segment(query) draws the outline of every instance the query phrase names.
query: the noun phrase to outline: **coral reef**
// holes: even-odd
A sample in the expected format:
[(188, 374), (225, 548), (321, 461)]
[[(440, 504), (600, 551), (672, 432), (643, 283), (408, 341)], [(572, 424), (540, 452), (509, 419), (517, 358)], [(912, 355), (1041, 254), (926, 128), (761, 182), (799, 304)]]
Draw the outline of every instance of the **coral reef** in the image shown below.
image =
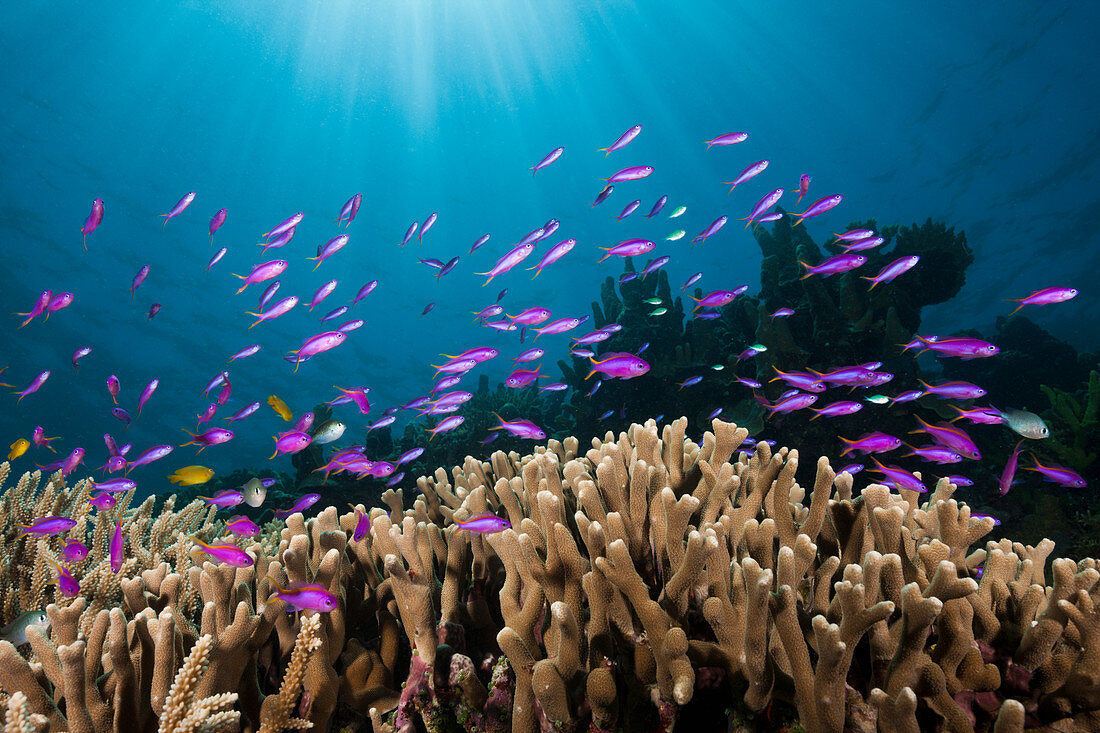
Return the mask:
[[(697, 444), (686, 436), (687, 419), (659, 427), (653, 420), (581, 445), (575, 438), (552, 440), (528, 455), (498, 452), (420, 477), (409, 508), (402, 490), (385, 492), (363, 540), (350, 540), (357, 515), (328, 507), (308, 521), (296, 513), (244, 546), (256, 564), (241, 569), (192, 561), (187, 532), (211, 539), (221, 536), (221, 522), (196, 501), (177, 510), (171, 498), (156, 519), (122, 501), (111, 515), (73, 527), (70, 537), (94, 537), (87, 564), (74, 566), (81, 597), (58, 596), (36, 558), (55, 550), (57, 539), (35, 540), (5, 529), (3, 549), (33, 570), (3, 566), (4, 622), (25, 610), (46, 607), (50, 630), (31, 629), (23, 651), (0, 641), (0, 699), (12, 730), (272, 730), (372, 726), (377, 731), (671, 730), (674, 725), (715, 731), (735, 724), (769, 731), (785, 720), (810, 733), (849, 730), (1093, 730), (1100, 726), (1100, 611), (1097, 560), (1049, 560), (1054, 543), (983, 542), (994, 521), (974, 516), (945, 479), (928, 495), (855, 482), (822, 457), (801, 482), (797, 449), (737, 451), (748, 431), (716, 419)], [(31, 474), (6, 492), (0, 506), (11, 518), (82, 511), (87, 484)], [(340, 599), (332, 612), (288, 614), (273, 588), (315, 582)], [(106, 551), (96, 537), (117, 518), (130, 536), (125, 564), (119, 575), (101, 570)], [(486, 511), (508, 519), (510, 529), (479, 535), (455, 524)]]

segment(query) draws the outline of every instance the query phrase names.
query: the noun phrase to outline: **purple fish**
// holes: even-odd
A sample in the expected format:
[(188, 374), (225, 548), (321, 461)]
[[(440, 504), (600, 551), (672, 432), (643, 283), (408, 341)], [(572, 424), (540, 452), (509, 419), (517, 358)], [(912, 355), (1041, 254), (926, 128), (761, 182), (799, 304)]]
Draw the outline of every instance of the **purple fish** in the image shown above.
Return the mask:
[(418, 258), (417, 259), (420, 263), (425, 265), (433, 269), (439, 270), (443, 267), (443, 263), (441, 260), (434, 258)]
[(339, 224), (344, 223), (346, 218), (346, 225), (349, 225), (355, 218), (361, 204), (362, 197), (362, 193), (356, 193), (344, 204), (335, 223)]
[(736, 381), (752, 389), (760, 389), (763, 385), (757, 381), (746, 378), (742, 378), (738, 377)]
[(329, 612), (337, 609), (339, 604), (336, 596), (317, 583), (296, 585), (288, 589), (284, 589), (271, 579), (272, 584), (276, 590), (271, 597), (283, 600), (288, 611), (313, 611), (322, 613)]
[(192, 550), (190, 554), (195, 555), (205, 554), (217, 561), (233, 567), (251, 567), (255, 562), (253, 557), (240, 548), (233, 544), (211, 545), (206, 543), (199, 539), (192, 536), (191, 539), (198, 547)]
[(491, 235), (487, 233), (478, 238), (471, 247), (469, 254), (471, 254), (483, 245), (489, 240)]
[(791, 193), (798, 192), (798, 202), (800, 202), (802, 198), (808, 191), (812, 178), (809, 174), (802, 174), (799, 179), (797, 190)]
[[(349, 307), (345, 305), (336, 308), (328, 313), (319, 320), (322, 322), (326, 322), (337, 318), (344, 315), (348, 311)], [(342, 333), (346, 333), (345, 331), (341, 331)]]
[(315, 270), (319, 267), (322, 262), (335, 254), (346, 246), (350, 238), (348, 234), (342, 234), (332, 239), (319, 249), (318, 254), (314, 257), (308, 257), (307, 260), (312, 260), (316, 261)]
[(764, 214), (781, 199), (784, 192), (784, 188), (778, 188), (761, 198), (751, 211), (749, 216), (739, 219), (746, 221), (745, 228), (752, 224), (756, 219)]
[(154, 378), (147, 384), (141, 393), (138, 403), (138, 415), (140, 416), (142, 408), (159, 386), (159, 379)]
[(551, 314), (551, 310), (541, 307), (532, 307), (523, 310), (515, 316), (505, 314), (506, 317), (510, 319), (513, 324), (525, 326), (528, 325), (538, 325), (548, 320)]
[(536, 360), (543, 357), (545, 354), (545, 350), (540, 348), (532, 348), (526, 350), (513, 359), (514, 363), (528, 362)]
[(796, 226), (801, 223), (804, 219), (815, 217), (827, 212), (841, 203), (844, 195), (836, 194), (821, 199), (816, 202), (801, 214), (791, 214), (800, 218), (791, 225)]
[(367, 430), (368, 433), (374, 430), (389, 426), (396, 421), (396, 417), (393, 415), (389, 415), (380, 419), (369, 426)]
[(635, 200), (627, 204), (618, 216), (613, 217), (620, 221), (635, 211), (640, 205), (640, 200)]
[(312, 441), (311, 436), (304, 432), (300, 431), (288, 431), (276, 437), (275, 451), (269, 460), (274, 458), (282, 454), (292, 454), (297, 453), (309, 446)]
[(423, 236), (429, 231), (436, 221), (438, 217), (437, 213), (433, 212), (425, 221), (418, 235), (418, 240), (422, 240)]
[(547, 385), (540, 388), (540, 391), (548, 391), (552, 392), (563, 391), (568, 389), (568, 385), (563, 383), (553, 383)]
[(498, 294), (495, 300), (498, 304), (508, 293), (508, 288), (503, 288)]
[(334, 279), (326, 282), (317, 289), (310, 303), (307, 304), (309, 310), (312, 311), (313, 307), (320, 303), (332, 293), (335, 289), (337, 287), (338, 281)]
[(494, 412), (494, 414), (501, 423), (497, 426), (489, 428), (491, 430), (504, 430), (516, 437), (527, 439), (542, 440), (547, 437), (545, 432), (531, 421), (524, 419), (519, 419), (511, 421), (507, 421)]
[(610, 146), (603, 148), (599, 148), (598, 151), (605, 152), (605, 158), (612, 152), (616, 151), (621, 149), (631, 142), (641, 131), (642, 125), (634, 125), (621, 134)]
[(117, 574), (121, 569), (124, 558), (124, 543), (125, 537), (122, 533), (121, 523), (116, 520), (114, 532), (109, 545), (109, 553), (110, 565), (112, 572)]
[(38, 519), (28, 525), (16, 523), (16, 526), (21, 527), (20, 536), (27, 535), (49, 536), (59, 534), (67, 531), (76, 525), (76, 521), (67, 517), (55, 516), (46, 516)]
[(459, 427), (465, 421), (464, 417), (455, 415), (444, 419), (428, 431), (431, 435), (430, 441), (439, 433), (452, 431)]
[(29, 385), (24, 390), (14, 393), (19, 395), (17, 403), (24, 397), (37, 391), (46, 381), (50, 375), (50, 370), (45, 370), (35, 377)]
[(1045, 466), (1040, 463), (1036, 457), (1032, 456), (1035, 465), (1032, 467), (1023, 467), (1024, 470), (1033, 471), (1039, 473), (1043, 476), (1045, 481), (1057, 483), (1063, 487), (1076, 488), (1085, 488), (1087, 484), (1084, 478), (1075, 471), (1066, 467), (1057, 465)]
[(71, 360), (74, 370), (78, 370), (78, 364), (79, 360), (89, 355), (94, 350), (90, 347), (81, 347), (74, 351), (72, 355)]
[(890, 400), (889, 404), (893, 406), (894, 404), (910, 402), (921, 398), (926, 393), (922, 390), (910, 390), (899, 394)]
[(631, 166), (620, 170), (607, 179), (603, 179), (608, 185), (626, 181), (640, 180), (647, 177), (653, 173), (653, 167), (649, 166)]
[(245, 358), (252, 356), (259, 352), (261, 349), (261, 345), (257, 344), (245, 348), (231, 356), (229, 360), (230, 363), (238, 359)]
[(545, 376), (538, 371), (540, 367), (536, 366), (535, 370), (516, 369), (506, 378), (505, 383), (508, 387), (515, 389), (524, 388), (540, 377)]
[(365, 321), (361, 319), (357, 319), (348, 321), (340, 325), (336, 330), (345, 333), (349, 333), (360, 328), (365, 325)]
[(297, 229), (292, 227), (279, 235), (265, 242), (257, 243), (263, 247), (261, 254), (265, 253), (268, 249), (277, 248), (282, 248), (294, 238)]
[(914, 338), (925, 347), (918, 354), (927, 351), (934, 351), (943, 356), (952, 356), (959, 357), (964, 360), (993, 356), (999, 353), (999, 348), (993, 344), (976, 338), (947, 338), (923, 337), (918, 335)]
[(159, 215), (165, 217), (164, 223), (162, 227), (166, 225), (167, 221), (181, 214), (192, 202), (196, 196), (196, 192), (189, 192), (182, 197), (168, 213)]
[(934, 395), (942, 399), (975, 399), (985, 395), (987, 391), (976, 385), (964, 381), (946, 382), (936, 385), (931, 385), (919, 379), (918, 380), (925, 388), (925, 394)]
[(379, 283), (377, 280), (372, 280), (361, 287), (356, 296), (352, 301), (352, 305), (354, 305), (371, 293), (377, 287)]
[[(590, 205), (594, 207), (600, 204), (607, 199), (614, 190), (614, 185), (606, 185), (601, 191), (596, 198)], [(494, 433), (492, 437), (494, 438), (500, 434)]]
[(743, 142), (748, 138), (748, 134), (743, 132), (734, 132), (721, 135), (711, 140), (704, 141), (708, 150), (713, 146), (727, 146)]
[(111, 414), (116, 418), (124, 422), (129, 425), (132, 419), (128, 412), (124, 408), (116, 407), (111, 410)]
[(884, 244), (886, 240), (884, 237), (872, 236), (848, 244), (844, 246), (844, 252), (856, 252), (874, 249)]
[(198, 450), (198, 454), (207, 447), (227, 442), (233, 439), (234, 435), (234, 431), (224, 428), (211, 428), (200, 434), (191, 433), (185, 429), (182, 430), (192, 436), (192, 440), (180, 445), (182, 447), (189, 445), (196, 444), (201, 446)]
[(75, 297), (74, 293), (68, 292), (64, 292), (53, 296), (49, 301), (45, 310), (47, 318), (48, 319), (49, 314), (63, 309), (71, 305)]
[(217, 492), (213, 497), (197, 496), (197, 498), (205, 501), (208, 505), (223, 508), (236, 506), (244, 501), (244, 496), (242, 492), (229, 489)]
[(510, 522), (491, 513), (486, 513), (464, 520), (466, 521), (455, 520), (453, 525), (457, 527), (456, 531), (464, 530), (483, 534), (499, 532), (511, 527)]
[(260, 402), (253, 402), (243, 408), (233, 415), (224, 419), (231, 422), (239, 420), (248, 417), (258, 410), (260, 406)]
[(76, 539), (69, 539), (67, 538), (62, 540), (63, 544), (61, 554), (62, 561), (72, 563), (84, 559), (88, 554), (88, 547)]
[(848, 415), (855, 413), (862, 409), (863, 405), (859, 402), (845, 401), (838, 401), (830, 404), (820, 409), (812, 410), (815, 414), (811, 421), (823, 416), (830, 417)]
[(593, 367), (585, 379), (591, 377), (598, 372), (613, 378), (617, 377), (626, 380), (643, 375), (650, 370), (650, 365), (644, 360), (633, 354), (620, 352), (604, 354), (598, 361), (595, 357), (589, 357)]
[(260, 312), (256, 312), (246, 311), (246, 314), (256, 317), (257, 320), (250, 325), (249, 329), (263, 322), (282, 316), (294, 308), (298, 304), (299, 300), (297, 296), (289, 296), (278, 302), (268, 310)]
[(416, 447), (402, 454), (396, 461), (396, 465), (403, 465), (412, 461), (421, 456), (425, 450), (423, 447)]
[(793, 309), (786, 307), (781, 307), (772, 313), (769, 317), (773, 319), (778, 318), (783, 318), (791, 316), (795, 314), (795, 312)]
[(150, 271), (150, 265), (143, 265), (132, 279), (132, 285), (130, 289), (132, 299), (134, 297), (136, 290), (146, 279)]
[(862, 464), (857, 463), (853, 463), (845, 466), (840, 469), (837, 473), (847, 473), (854, 476), (857, 473), (863, 470), (866, 467)]
[(262, 235), (265, 239), (269, 240), (295, 228), (304, 218), (304, 212), (299, 212), (286, 219), (270, 230)]
[(752, 164), (746, 168), (732, 181), (723, 182), (723, 185), (730, 185), (730, 194), (736, 187), (736, 186), (755, 177), (764, 171), (769, 166), (770, 160), (762, 160)]
[(537, 278), (543, 268), (559, 260), (576, 246), (576, 239), (566, 239), (550, 248), (540, 262), (534, 267), (526, 268), (529, 270), (537, 270), (532, 279)]
[(23, 316), (27, 318), (20, 324), (19, 328), (21, 328), (45, 312), (53, 295), (51, 290), (44, 290), (40, 295), (35, 304), (29, 312), (23, 313), (16, 313), (16, 315)]
[(607, 248), (600, 247), (607, 252), (597, 263), (598, 265), (612, 256), (626, 257), (645, 254), (653, 250), (656, 246), (654, 242), (643, 239), (629, 239), (621, 242), (613, 247)]
[(952, 405), (950, 406), (959, 413), (957, 417), (953, 418), (952, 422), (965, 418), (969, 420), (972, 424), (1001, 424), (1006, 421), (1000, 411), (991, 407), (976, 407), (969, 409), (965, 409)]
[(872, 456), (872, 460), (878, 468), (870, 470), (882, 474), (894, 484), (898, 488), (921, 492), (926, 492), (927, 490), (923, 483), (912, 473), (896, 466), (885, 466)]
[(649, 213), (645, 215), (645, 218), (651, 218), (660, 212), (668, 201), (668, 195), (662, 195), (654, 204)]
[(680, 383), (677, 383), (681, 390), (687, 387), (693, 386), (701, 382), (703, 378), (702, 376), (694, 376), (687, 379)]
[(210, 221), (209, 226), (209, 232), (212, 245), (214, 235), (219, 228), (223, 225), (227, 217), (227, 208), (220, 208), (214, 215)]
[(86, 239), (87, 235), (93, 233), (102, 221), (104, 210), (102, 199), (96, 198), (93, 202), (91, 210), (81, 228), (83, 245), (86, 251)]
[(252, 537), (258, 534), (260, 530), (259, 526), (250, 519), (242, 515), (235, 515), (225, 521), (226, 530), (235, 535), (248, 537)]
[(903, 457), (918, 457), (925, 461), (941, 464), (950, 464), (962, 461), (963, 457), (952, 449), (937, 445), (932, 445), (921, 447), (906, 446), (912, 451)]
[(544, 334), (555, 334), (568, 332), (580, 325), (581, 320), (577, 318), (563, 318), (551, 322), (538, 329), (534, 329), (537, 337)]
[(353, 531), (352, 537), (352, 541), (358, 542), (362, 540), (370, 530), (371, 525), (369, 515), (361, 510), (357, 507), (349, 504), (356, 514), (356, 525)]
[(645, 277), (659, 269), (669, 262), (671, 258), (668, 256), (662, 256), (653, 260), (646, 265), (641, 274), (643, 281)]
[(536, 165), (529, 168), (534, 176), (537, 171), (553, 163), (561, 156), (564, 151), (564, 147), (557, 147), (540, 160)]
[(487, 285), (494, 278), (511, 270), (533, 252), (535, 247), (534, 243), (528, 242), (517, 246), (501, 257), (490, 271), (477, 273), (477, 275), (489, 275), (488, 279), (481, 286)]
[(818, 395), (798, 392), (790, 396), (783, 398), (772, 404), (767, 403), (763, 398), (758, 398), (770, 415), (792, 412), (798, 410), (807, 408), (818, 400)]
[(878, 284), (890, 282), (902, 274), (915, 266), (920, 260), (919, 256), (914, 255), (897, 259), (884, 267), (879, 273), (872, 277), (860, 276), (871, 283), (868, 290), (874, 289)]
[(850, 271), (863, 265), (866, 261), (866, 256), (851, 254), (839, 254), (828, 258), (816, 266), (812, 266), (800, 260), (798, 262), (807, 270), (801, 279), (806, 279), (816, 274), (826, 277), (836, 274)]
[(244, 281), (242, 285), (236, 292), (238, 294), (244, 291), (249, 285), (254, 284), (275, 278), (282, 274), (288, 266), (288, 262), (284, 260), (273, 260), (253, 266), (249, 274), (246, 276), (232, 274)]
[(839, 436), (841, 441), (846, 444), (840, 455), (844, 456), (853, 451), (866, 454), (887, 452), (902, 446), (902, 440), (878, 431), (865, 434), (856, 440), (849, 440)]
[(1007, 299), (1020, 304), (1008, 315), (1013, 315), (1023, 307), (1029, 305), (1044, 305), (1065, 302), (1075, 297), (1078, 293), (1077, 289), (1066, 287), (1048, 287), (1034, 292), (1022, 299)]
[(428, 313), (434, 308), (435, 304), (434, 302), (429, 302), (422, 311), (421, 316), (422, 317)]
[(213, 266), (223, 258), (227, 252), (227, 247), (222, 247), (212, 256), (205, 268), (205, 272), (209, 272), (210, 268)]
[[(127, 465), (128, 469), (148, 464), (165, 457), (173, 451), (173, 446), (169, 445), (158, 445), (150, 448), (145, 451), (132, 461), (128, 461)], [(98, 487), (105, 490), (103, 483)]]
[(703, 308), (719, 308), (729, 304), (747, 290), (747, 286), (741, 286), (733, 290), (719, 290), (709, 293), (700, 299), (692, 297), (697, 303), (693, 311), (697, 311)]
[(579, 337), (574, 338), (573, 347), (580, 345), (589, 345), (602, 342), (610, 338), (613, 333), (600, 329), (589, 333)]
[(715, 234), (726, 224), (728, 217), (724, 215), (718, 218), (701, 233), (692, 239), (692, 243), (705, 243), (706, 239)]
[[(327, 331), (306, 339), (298, 349), (288, 352), (299, 357), (311, 357), (332, 349), (343, 343), (347, 336), (346, 334), (338, 331)], [(295, 372), (299, 366), (296, 365)]]
[(974, 460), (979, 460), (982, 455), (968, 434), (960, 428), (949, 423), (942, 422), (933, 427), (918, 416), (914, 416), (922, 426), (911, 433), (923, 432), (927, 434), (936, 442), (955, 451), (964, 457)]
[(280, 287), (281, 283), (279, 280), (275, 280), (266, 287), (260, 299), (258, 310), (262, 311), (274, 296)]

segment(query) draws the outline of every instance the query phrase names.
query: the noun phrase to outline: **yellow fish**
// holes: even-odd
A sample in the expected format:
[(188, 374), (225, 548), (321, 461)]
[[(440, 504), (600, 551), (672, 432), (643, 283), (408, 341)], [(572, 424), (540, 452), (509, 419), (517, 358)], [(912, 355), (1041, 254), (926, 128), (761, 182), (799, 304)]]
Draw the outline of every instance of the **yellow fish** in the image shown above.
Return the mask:
[(28, 449), (30, 445), (29, 441), (25, 439), (18, 439), (10, 446), (11, 450), (7, 457), (7, 460), (13, 460), (23, 455)]
[(291, 411), (284, 401), (275, 395), (269, 395), (267, 402), (286, 422), (290, 422), (292, 419), (292, 413)]
[(173, 483), (177, 483), (183, 486), (199, 485), (208, 482), (214, 475), (214, 470), (203, 466), (194, 465), (181, 468), (167, 478)]

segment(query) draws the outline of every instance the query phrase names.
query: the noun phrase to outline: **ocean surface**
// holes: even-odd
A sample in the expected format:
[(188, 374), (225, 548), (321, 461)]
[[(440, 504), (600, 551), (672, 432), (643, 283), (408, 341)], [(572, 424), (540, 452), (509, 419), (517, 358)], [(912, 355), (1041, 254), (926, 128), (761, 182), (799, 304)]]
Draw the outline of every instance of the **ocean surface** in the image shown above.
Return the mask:
[[(52, 375), (35, 395), (0, 397), (0, 434), (5, 446), (43, 425), (61, 454), (83, 445), (90, 468), (105, 461), (104, 432), (136, 447), (184, 442), (210, 400), (200, 394), (211, 378), (228, 367), (233, 393), (218, 418), (260, 400), (260, 412), (234, 425), (235, 440), (195, 455), (186, 447), (137, 474), (145, 494), (169, 491), (166, 473), (196, 462), (221, 472), (267, 464), (275, 432), (288, 427), (264, 402), (274, 393), (298, 414), (338, 395), (333, 385), (370, 387), (371, 416), (337, 407), (352, 437), (389, 408), (427, 393), (441, 354), (484, 345), (500, 348), (501, 357), (478, 367), (496, 385), (531, 339), (484, 329), (471, 317), (507, 287), (506, 313), (543, 305), (557, 317), (589, 315), (603, 279), (623, 272), (618, 257), (597, 265), (603, 248), (632, 237), (654, 240), (674, 287), (701, 270), (703, 290), (760, 285), (760, 248), (738, 221), (766, 191), (813, 176), (803, 207), (822, 196), (843, 193), (842, 206), (805, 224), (818, 243), (857, 219), (906, 224), (932, 218), (964, 232), (976, 259), (957, 298), (923, 312), (925, 332), (989, 331), (1014, 299), (1056, 284), (1081, 290), (1071, 302), (1026, 311), (1029, 318), (1082, 352), (1100, 348), (1098, 199), (1100, 78), (1093, 36), (1100, 14), (1097, 4), (1005, 2), (975, 7), (943, 3), (647, 2), (173, 2), (5, 5), (0, 11), (0, 132), (0, 380), (23, 388), (44, 369)], [(338, 279), (337, 290), (323, 303), (247, 330), (264, 284), (234, 294), (253, 263), (288, 258), (277, 299), (293, 294), (306, 301), (325, 280)], [(534, 265), (553, 242), (576, 237), (576, 248), (534, 280), (519, 268), (484, 285), (483, 273), (518, 240), (553, 217), (562, 227), (523, 266)], [(366, 321), (338, 348), (294, 368), (281, 357), (322, 328), (318, 319), (375, 278), (381, 285), (343, 318)], [(346, 248), (316, 268), (304, 259), (342, 230), (334, 222), (345, 200), (359, 191), (363, 200)], [(298, 210), (306, 215), (290, 245), (260, 257), (261, 234)], [(45, 289), (76, 294), (70, 307), (16, 328)], [(614, 171), (633, 165), (653, 165), (653, 176), (619, 184), (604, 205), (589, 206)], [(568, 337), (546, 336), (543, 384), (557, 380)], [(721, 183), (763, 157), (772, 161), (765, 173), (731, 193)], [(127, 430), (110, 412), (109, 374), (121, 380), (120, 403), (136, 416)], [(95, 198), (104, 201), (104, 221), (81, 248), (81, 226)], [(398, 247), (407, 228), (436, 211), (439, 219), (424, 239)], [(596, 151), (636, 123), (644, 128), (635, 141), (607, 157)], [(458, 267), (440, 280), (416, 259), (457, 256)], [(703, 141), (736, 130), (750, 134), (742, 144), (707, 149)], [(689, 240), (721, 214), (732, 221), (701, 246)], [(137, 418), (136, 395), (154, 377), (161, 386)], [(195, 202), (165, 225), (161, 216), (191, 190)], [(530, 167), (559, 145), (561, 159), (532, 176)], [(223, 206), (229, 218), (210, 242), (208, 221)], [(261, 343), (260, 354), (227, 366), (231, 353)], [(15, 470), (55, 458), (34, 447)], [(670, 197), (663, 214), (641, 218), (662, 193)], [(69, 357), (81, 345), (94, 349), (75, 372)], [(621, 222), (611, 218), (635, 198), (642, 208)], [(150, 275), (131, 298), (131, 278), (146, 264)], [(205, 273), (208, 259), (223, 245), (227, 256)], [(486, 232), (492, 239), (471, 256), (470, 245)], [(688, 236), (672, 243), (664, 237), (682, 227)]]

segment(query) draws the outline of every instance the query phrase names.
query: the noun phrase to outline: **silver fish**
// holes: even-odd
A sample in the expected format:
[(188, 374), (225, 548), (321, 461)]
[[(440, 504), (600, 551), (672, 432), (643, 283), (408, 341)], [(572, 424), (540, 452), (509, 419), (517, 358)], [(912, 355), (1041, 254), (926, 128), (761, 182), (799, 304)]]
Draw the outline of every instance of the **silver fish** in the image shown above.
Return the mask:
[(267, 489), (260, 478), (252, 477), (242, 488), (245, 503), (253, 507), (258, 507), (262, 505), (266, 497)]
[(45, 612), (36, 610), (22, 613), (9, 624), (0, 629), (0, 639), (7, 641), (16, 646), (28, 643), (27, 634), (28, 629), (33, 626), (40, 627), (44, 632), (49, 626), (49, 621)]
[(324, 422), (316, 428), (312, 435), (312, 444), (319, 445), (328, 444), (341, 438), (347, 428), (341, 421), (332, 419)]
[(1008, 408), (1002, 411), (998, 411), (1005, 424), (1017, 434), (1030, 439), (1044, 439), (1050, 436), (1049, 428), (1038, 414), (1012, 408)]

